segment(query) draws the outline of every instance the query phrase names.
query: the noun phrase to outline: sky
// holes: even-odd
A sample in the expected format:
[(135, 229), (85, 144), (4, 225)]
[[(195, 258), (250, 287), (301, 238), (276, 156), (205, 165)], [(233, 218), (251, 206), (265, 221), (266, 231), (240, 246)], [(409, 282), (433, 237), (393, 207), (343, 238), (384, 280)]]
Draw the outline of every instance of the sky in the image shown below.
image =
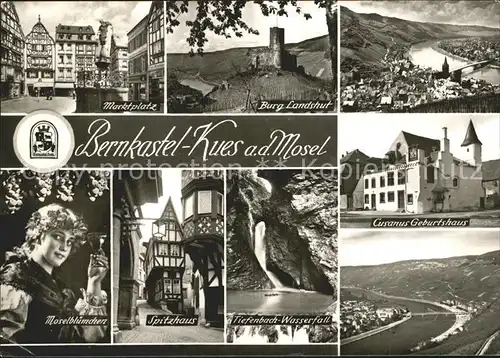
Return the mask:
[(498, 0), (450, 1), (441, 1), (437, 0), (427, 1), (422, 0), (402, 1), (364, 1), (341, 1), (340, 4), (358, 13), (377, 13), (383, 16), (395, 17), (413, 21), (469, 25), (479, 25), (491, 27), (500, 28), (498, 17), (500, 13), (500, 3)]
[[(285, 8), (288, 13), (288, 17), (266, 16), (262, 15), (260, 7), (252, 2), (248, 3), (242, 12), (242, 19), (248, 26), (258, 30), (261, 34), (255, 35), (245, 33), (240, 39), (233, 35), (230, 39), (210, 33), (207, 33), (208, 42), (205, 44), (204, 51), (208, 52), (238, 47), (246, 47), (269, 46), (269, 28), (277, 25), (285, 29), (285, 43), (295, 43), (308, 39), (329, 34), (326, 24), (325, 9), (318, 8), (313, 1), (297, 1), (298, 5), (304, 13), (308, 13), (313, 17), (306, 21), (302, 15), (296, 13), (292, 5)], [(191, 2), (188, 13), (181, 16), (178, 19), (181, 24), (174, 29), (174, 34), (167, 34), (167, 48), (169, 53), (185, 53), (189, 52), (190, 48), (186, 41), (189, 35), (189, 28), (185, 24), (186, 21), (193, 20), (196, 16), (196, 2)]]
[(400, 230), (395, 229), (380, 231), (362, 229), (354, 230), (344, 230), (340, 230), (340, 266), (350, 266), (375, 265), (413, 259), (432, 259), (472, 255), (479, 255), (493, 251), (500, 250), (500, 238), (496, 230), (446, 230), (430, 229), (410, 230), (406, 229)]
[(477, 135), (482, 144), (482, 161), (500, 159), (500, 119), (498, 115), (429, 114), (384, 114), (380, 115), (350, 114), (343, 116), (338, 125), (339, 149), (340, 154), (357, 149), (369, 156), (382, 158), (400, 132), (403, 131), (433, 139), (441, 139), (443, 135), (443, 127), (448, 127), (448, 137), (450, 141), (450, 151), (455, 157), (462, 158), (465, 150), (461, 145), (464, 139), (469, 121), (472, 118)]
[[(149, 219), (154, 219), (160, 217), (168, 201), (168, 198), (171, 197), (178, 218), (181, 224), (183, 220), (182, 214), (181, 193), (181, 169), (161, 169), (163, 192), (163, 196), (159, 198), (158, 203), (150, 203), (144, 204), (141, 208), (144, 218)], [(152, 226), (153, 220), (142, 220), (140, 229), (142, 236), (141, 242), (148, 242), (152, 235)]]
[(127, 33), (143, 18), (148, 15), (151, 4), (151, 1), (46, 1), (15, 1), (14, 3), (21, 23), (22, 29), (25, 35), (31, 32), (32, 28), (38, 21), (39, 14), (42, 23), (49, 32), (52, 37), (55, 38), (55, 29), (58, 24), (80, 26), (86, 26), (91, 25), (97, 34), (100, 19), (110, 21), (113, 26), (114, 33), (120, 40), (120, 45), (127, 45)]

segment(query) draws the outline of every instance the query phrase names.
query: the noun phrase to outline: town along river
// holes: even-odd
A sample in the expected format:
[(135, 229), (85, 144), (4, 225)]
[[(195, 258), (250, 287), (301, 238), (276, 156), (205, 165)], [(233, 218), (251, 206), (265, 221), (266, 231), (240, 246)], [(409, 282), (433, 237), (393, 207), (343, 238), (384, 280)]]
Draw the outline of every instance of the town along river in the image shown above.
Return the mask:
[(444, 308), (427, 303), (383, 295), (376, 292), (357, 288), (342, 288), (342, 292), (359, 297), (358, 300), (375, 302), (396, 306), (405, 306), (411, 313), (438, 313), (421, 316), (415, 316), (403, 323), (392, 328), (345, 345), (341, 345), (341, 355), (402, 355), (411, 353), (411, 349), (415, 347), (421, 342), (426, 341), (438, 336), (450, 328), (454, 323), (456, 318), (454, 314), (439, 314), (439, 312), (447, 312)]
[[(410, 49), (409, 54), (413, 63), (422, 67), (430, 67), (435, 70), (440, 71), (442, 70), (442, 65), (446, 56), (450, 71), (456, 68), (461, 67), (467, 64), (473, 63), (473, 61), (465, 60), (437, 48), (439, 41), (432, 40), (413, 45)], [(474, 78), (483, 80), (493, 84), (500, 84), (500, 69), (489, 67), (491, 66), (487, 66), (477, 70), (470, 68), (462, 70), (462, 78)]]

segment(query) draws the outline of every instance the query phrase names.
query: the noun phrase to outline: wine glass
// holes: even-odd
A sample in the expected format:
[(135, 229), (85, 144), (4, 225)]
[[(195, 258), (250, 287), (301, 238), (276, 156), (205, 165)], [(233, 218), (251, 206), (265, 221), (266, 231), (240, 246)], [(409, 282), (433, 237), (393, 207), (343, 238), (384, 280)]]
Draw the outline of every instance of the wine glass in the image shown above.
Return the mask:
[(91, 260), (92, 266), (97, 267), (103, 267), (103, 266), (96, 257), (100, 256), (106, 256), (104, 249), (103, 251), (103, 246), (104, 244), (107, 240), (107, 234), (103, 233), (90, 233), (88, 236), (88, 241), (93, 252), (93, 254), (91, 254)]

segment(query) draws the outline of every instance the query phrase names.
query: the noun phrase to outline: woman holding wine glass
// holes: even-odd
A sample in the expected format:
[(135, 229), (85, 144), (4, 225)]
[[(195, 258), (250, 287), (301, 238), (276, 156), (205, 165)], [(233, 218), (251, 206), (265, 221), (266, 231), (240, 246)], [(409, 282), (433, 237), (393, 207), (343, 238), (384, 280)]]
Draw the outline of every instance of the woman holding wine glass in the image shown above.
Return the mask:
[(86, 289), (81, 288), (82, 295), (78, 300), (72, 290), (68, 288), (54, 275), (53, 270), (61, 265), (86, 242), (87, 230), (86, 223), (72, 211), (58, 204), (51, 204), (41, 208), (33, 213), (27, 224), (25, 240), (22, 245), (7, 253), (6, 261), (0, 269), (0, 342), (8, 343), (93, 343), (102, 339), (106, 334), (107, 326), (51, 325), (46, 323), (49, 317), (63, 318), (81, 315), (107, 316), (106, 308), (107, 298), (106, 292), (101, 289), (101, 283), (109, 269), (108, 259), (102, 250), (92, 255), (87, 271), (88, 277)]

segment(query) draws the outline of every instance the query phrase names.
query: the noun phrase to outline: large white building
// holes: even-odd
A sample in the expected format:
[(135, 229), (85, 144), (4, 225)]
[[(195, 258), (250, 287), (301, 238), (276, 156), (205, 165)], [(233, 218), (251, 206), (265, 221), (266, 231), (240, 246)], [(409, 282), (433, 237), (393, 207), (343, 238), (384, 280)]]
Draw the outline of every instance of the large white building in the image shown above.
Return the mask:
[[(447, 133), (447, 128), (443, 128), (442, 139), (433, 139), (419, 136), (402, 131), (392, 143), (384, 159), (375, 166), (364, 166), (364, 173), (353, 189), (353, 193), (362, 194), (363, 209), (367, 210), (415, 213), (434, 212), (462, 210), (473, 210), (485, 207), (485, 190), (483, 186), (482, 155), (482, 144), (477, 135), (471, 120), (465, 132), (465, 138), (461, 146), (462, 150), (457, 156), (450, 152), (450, 143)], [(344, 206), (360, 200), (346, 198)]]

